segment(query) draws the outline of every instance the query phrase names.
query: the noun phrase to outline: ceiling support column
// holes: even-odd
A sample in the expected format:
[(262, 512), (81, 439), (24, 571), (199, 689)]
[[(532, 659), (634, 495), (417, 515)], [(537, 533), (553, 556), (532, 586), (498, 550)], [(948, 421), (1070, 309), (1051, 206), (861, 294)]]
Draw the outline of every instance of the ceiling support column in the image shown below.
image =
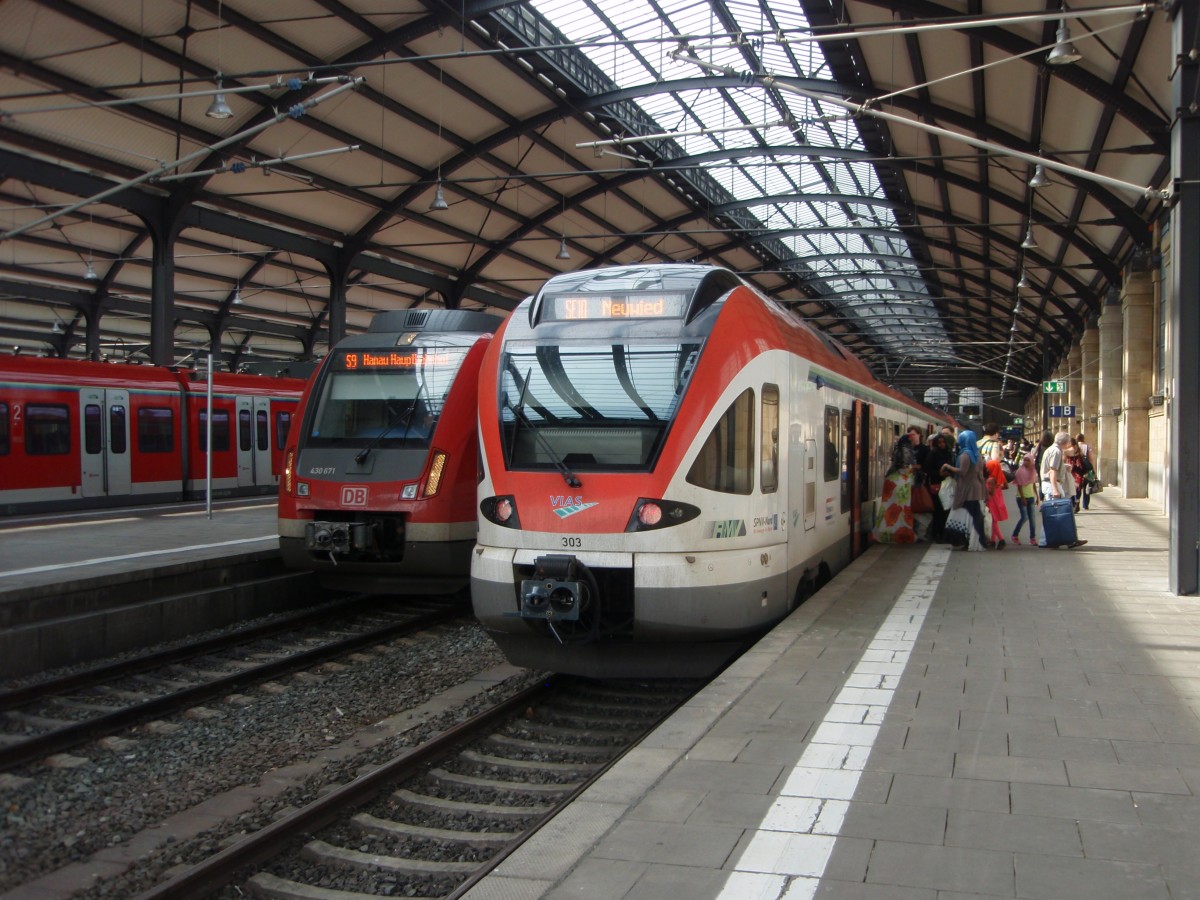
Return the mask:
[(328, 330), (328, 345), (331, 350), (346, 334), (347, 286), (350, 267), (347, 260), (340, 253), (335, 260), (324, 263), (329, 279), (329, 294), (327, 305), (326, 321)]
[(1153, 389), (1153, 372), (1155, 332), (1154, 325), (1155, 294), (1153, 276), (1147, 257), (1140, 254), (1134, 257), (1127, 268), (1122, 290), (1123, 334), (1123, 376), (1121, 430), (1121, 483), (1125, 498), (1146, 498), (1148, 494), (1149, 445), (1149, 398)]
[(174, 316), (174, 246), (181, 224), (180, 214), (171, 203), (167, 203), (158, 217), (144, 219), (150, 232), (152, 241), (151, 301), (150, 320), (151, 324), (149, 354), (151, 364), (161, 366), (171, 366), (175, 363)]
[(1122, 357), (1123, 323), (1119, 294), (1116, 290), (1108, 291), (1099, 324), (1099, 404), (1097, 434), (1098, 467), (1102, 481), (1112, 485), (1120, 484), (1120, 460), (1119, 429), (1123, 380)]
[(1064, 418), (1063, 427), (1073, 436), (1079, 433), (1081, 429), (1078, 421), (1082, 404), (1082, 348), (1080, 343), (1076, 342), (1069, 348), (1066, 367), (1066, 374), (1068, 389), (1066, 404), (1075, 407), (1076, 413), (1075, 417)]
[(1077, 414), (1080, 422), (1080, 429), (1085, 435), (1090, 446), (1094, 446), (1097, 429), (1095, 425), (1099, 411), (1099, 328), (1094, 324), (1089, 324), (1080, 342), (1081, 354), (1081, 373), (1080, 407)]
[(1172, 98), (1175, 115), (1171, 138), (1171, 161), (1177, 200), (1171, 212), (1171, 238), (1168, 301), (1170, 360), (1167, 375), (1169, 448), (1166, 497), (1170, 523), (1169, 580), (1171, 591), (1182, 596), (1200, 593), (1200, 401), (1195, 389), (1200, 377), (1200, 281), (1200, 193), (1200, 113), (1195, 104), (1200, 82), (1200, 62), (1196, 57), (1196, 37), (1200, 32), (1200, 3), (1186, 2), (1174, 5), (1173, 49), (1178, 65), (1172, 84)]

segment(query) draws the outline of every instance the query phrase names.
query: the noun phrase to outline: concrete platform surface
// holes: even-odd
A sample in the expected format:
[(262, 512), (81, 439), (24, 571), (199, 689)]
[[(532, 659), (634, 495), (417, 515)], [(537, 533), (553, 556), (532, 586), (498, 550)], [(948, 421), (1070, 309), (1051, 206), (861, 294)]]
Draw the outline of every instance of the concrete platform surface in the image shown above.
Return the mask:
[(1167, 592), (1168, 520), (1153, 506), (1105, 492), (1077, 521), (1088, 546), (1071, 551), (1012, 546), (1000, 552), (968, 553), (930, 545), (873, 547), (633, 751), (568, 809), (470, 891), (468, 900), (782, 898), (949, 900), (961, 898), (1200, 899), (1200, 604)]

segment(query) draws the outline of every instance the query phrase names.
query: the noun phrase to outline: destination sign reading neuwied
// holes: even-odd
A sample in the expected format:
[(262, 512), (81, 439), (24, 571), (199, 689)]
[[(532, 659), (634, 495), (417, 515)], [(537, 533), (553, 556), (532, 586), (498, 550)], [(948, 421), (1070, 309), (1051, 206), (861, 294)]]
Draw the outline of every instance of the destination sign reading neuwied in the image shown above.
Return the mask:
[(582, 320), (678, 318), (684, 314), (685, 295), (681, 293), (638, 293), (634, 294), (599, 294), (555, 295), (548, 298), (548, 305), (542, 319), (566, 321), (571, 320)]
[(429, 353), (422, 350), (406, 351), (384, 350), (366, 350), (362, 351), (348, 351), (340, 355), (340, 369), (347, 370), (412, 369), (418, 367), (442, 366), (456, 364), (459, 358), (457, 355), (448, 353)]

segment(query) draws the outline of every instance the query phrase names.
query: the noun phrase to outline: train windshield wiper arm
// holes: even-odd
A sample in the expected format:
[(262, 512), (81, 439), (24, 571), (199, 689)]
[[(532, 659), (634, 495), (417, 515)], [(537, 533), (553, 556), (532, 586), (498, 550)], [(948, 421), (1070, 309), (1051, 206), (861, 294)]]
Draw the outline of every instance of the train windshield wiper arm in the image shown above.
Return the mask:
[(507, 400), (505, 395), (504, 406), (513, 412), (515, 418), (509, 455), (512, 460), (512, 449), (515, 448), (518, 428), (522, 425), (529, 429), (560, 473), (569, 487), (581, 487), (582, 483), (566, 464), (549, 441), (528, 419), (524, 412), (524, 400), (531, 370), (528, 369), (523, 384), (515, 406)]
[(355, 455), (354, 462), (360, 465), (365, 462), (370, 453), (374, 449), (394, 430), (403, 423), (404, 429), (400, 439), (406, 440), (417, 405), (424, 391), (425, 383), (421, 382), (409, 408), (389, 422), (386, 427)]

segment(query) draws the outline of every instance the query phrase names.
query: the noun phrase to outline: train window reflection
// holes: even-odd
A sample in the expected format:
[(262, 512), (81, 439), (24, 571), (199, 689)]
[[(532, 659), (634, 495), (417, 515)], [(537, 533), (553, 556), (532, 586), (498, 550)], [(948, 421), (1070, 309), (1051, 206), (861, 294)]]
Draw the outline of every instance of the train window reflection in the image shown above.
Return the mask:
[(385, 447), (425, 447), (469, 348), (439, 346), (406, 350), (406, 359), (415, 356), (416, 363), (398, 367), (361, 367), (340, 370), (331, 366), (318, 389), (319, 396), (310, 425), (308, 446), (362, 445), (369, 441)]
[(837, 480), (840, 475), (841, 468), (838, 441), (840, 433), (839, 419), (840, 415), (837, 408), (830, 406), (825, 406), (825, 445), (823, 475), (826, 482)]
[(285, 447), (288, 435), (290, 431), (292, 416), (291, 411), (278, 411), (275, 417), (275, 449), (281, 450)]
[(255, 414), (255, 426), (256, 450), (263, 451), (269, 450), (269, 422), (268, 415), (266, 410), (258, 410)]
[(238, 434), (239, 450), (245, 452), (252, 450), (251, 424), (251, 410), (243, 409), (238, 411)]
[(71, 447), (71, 431), (69, 413), (66, 405), (27, 404), (25, 408), (25, 452), (29, 455), (50, 455), (69, 454)]
[(174, 448), (173, 433), (173, 411), (169, 408), (142, 407), (137, 410), (138, 450), (143, 453), (172, 453)]
[(500, 408), (502, 433), (510, 464), (513, 468), (550, 469), (563, 466), (583, 470), (637, 470), (652, 467), (671, 424), (699, 354), (699, 343), (681, 344), (638, 344), (510, 346), (502, 361)]
[(764, 384), (762, 389), (761, 408), (762, 433), (761, 440), (760, 481), (762, 493), (774, 493), (778, 487), (779, 427), (779, 387), (772, 384)]
[(753, 490), (754, 424), (754, 391), (748, 388), (734, 400), (711, 431), (689, 471), (686, 479), (689, 483), (711, 490), (735, 494), (748, 494)]
[(103, 448), (102, 412), (99, 404), (91, 403), (84, 405), (84, 452), (89, 455), (95, 455), (101, 453)]
[[(230, 448), (230, 441), (231, 435), (229, 410), (213, 410), (212, 417), (212, 452), (228, 452)], [(199, 411), (199, 419), (197, 431), (199, 451), (205, 452), (208, 439), (207, 435), (208, 421), (207, 409)]]
[(11, 441), (10, 435), (11, 431), (9, 409), (8, 403), (0, 403), (0, 456), (8, 455), (10, 453)]
[(109, 437), (111, 453), (119, 455), (127, 453), (127, 437), (128, 433), (127, 422), (127, 411), (125, 405), (112, 405), (109, 411)]

